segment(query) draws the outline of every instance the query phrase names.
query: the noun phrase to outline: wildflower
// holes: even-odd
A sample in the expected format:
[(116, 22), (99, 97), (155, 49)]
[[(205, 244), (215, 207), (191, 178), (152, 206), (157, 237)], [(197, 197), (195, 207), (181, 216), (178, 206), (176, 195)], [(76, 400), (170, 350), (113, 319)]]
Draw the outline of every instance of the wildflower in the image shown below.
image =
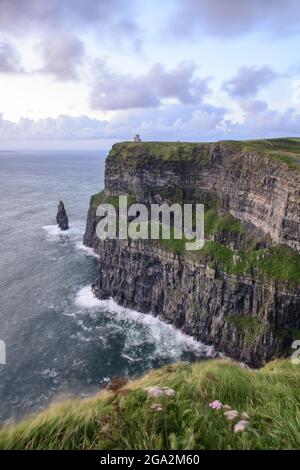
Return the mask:
[(164, 393), (162, 389), (160, 387), (154, 386), (152, 387), (148, 387), (144, 389), (147, 391), (148, 395), (152, 397), (156, 397), (160, 396)]
[(209, 403), (209, 407), (216, 410), (220, 410), (223, 406), (221, 402), (218, 400), (214, 400), (213, 402)]
[(241, 415), (241, 417), (245, 419), (245, 420), (249, 420), (250, 419), (248, 414), (245, 412), (244, 411)]
[(240, 420), (234, 427), (234, 432), (236, 433), (240, 432), (244, 432), (248, 426), (249, 425), (249, 421), (245, 420)]
[(225, 404), (224, 406), (223, 404), (223, 409), (228, 410), (226, 411), (232, 410), (232, 407), (229, 405)]
[(175, 392), (176, 393), (174, 389), (168, 388), (165, 387), (164, 389), (164, 393), (167, 397), (171, 398), (175, 396)]
[(238, 411), (234, 410), (231, 410), (227, 411), (223, 414), (226, 416), (227, 420), (232, 421), (238, 417), (239, 415)]
[(161, 404), (159, 403), (153, 403), (150, 408), (154, 410), (156, 412), (161, 412), (162, 410), (163, 409)]

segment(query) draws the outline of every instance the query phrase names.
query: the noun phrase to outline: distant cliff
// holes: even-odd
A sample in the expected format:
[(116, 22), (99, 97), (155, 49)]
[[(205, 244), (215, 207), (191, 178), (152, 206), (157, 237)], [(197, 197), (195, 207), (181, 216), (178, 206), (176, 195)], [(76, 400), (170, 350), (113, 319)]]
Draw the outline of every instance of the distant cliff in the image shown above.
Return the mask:
[[(234, 357), (256, 366), (278, 356), (287, 354), (293, 339), (300, 339), (300, 143), (295, 139), (276, 139), (267, 141), (237, 142), (224, 142), (212, 144), (172, 143), (122, 143), (114, 145), (106, 161), (105, 190), (91, 198), (84, 243), (96, 250), (100, 258), (99, 276), (93, 288), (98, 297), (111, 296), (119, 303), (160, 317), (199, 339)], [(96, 209), (99, 203), (106, 201), (117, 205), (117, 195), (129, 195), (132, 201), (149, 203), (197, 202), (205, 204), (205, 233), (207, 241), (203, 249), (197, 252), (185, 252), (184, 245), (176, 241), (99, 241), (95, 232), (97, 222)]]

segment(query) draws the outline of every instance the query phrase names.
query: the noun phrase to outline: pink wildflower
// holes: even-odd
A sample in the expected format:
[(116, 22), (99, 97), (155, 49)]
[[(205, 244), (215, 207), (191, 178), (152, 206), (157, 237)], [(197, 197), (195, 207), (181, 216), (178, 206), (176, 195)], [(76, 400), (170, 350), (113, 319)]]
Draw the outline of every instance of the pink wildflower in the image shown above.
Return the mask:
[(175, 390), (170, 388), (166, 388), (164, 389), (164, 393), (167, 397), (171, 398), (174, 397), (176, 392), (175, 391)]
[(159, 403), (154, 403), (151, 405), (151, 409), (152, 409), (156, 412), (161, 412), (162, 410), (163, 409), (161, 404)]
[(234, 432), (236, 433), (240, 432), (244, 432), (248, 426), (249, 424), (250, 423), (246, 420), (240, 420), (234, 427)]
[(209, 407), (216, 410), (220, 410), (223, 406), (221, 402), (218, 400), (214, 400), (213, 402), (209, 403)]
[(224, 413), (225, 417), (226, 415), (227, 420), (232, 421), (238, 417), (239, 415), (238, 411), (234, 410), (230, 410)]
[(147, 387), (145, 390), (147, 391), (148, 395), (152, 397), (156, 397), (160, 396), (164, 393), (162, 389), (160, 387), (154, 386), (152, 387)]

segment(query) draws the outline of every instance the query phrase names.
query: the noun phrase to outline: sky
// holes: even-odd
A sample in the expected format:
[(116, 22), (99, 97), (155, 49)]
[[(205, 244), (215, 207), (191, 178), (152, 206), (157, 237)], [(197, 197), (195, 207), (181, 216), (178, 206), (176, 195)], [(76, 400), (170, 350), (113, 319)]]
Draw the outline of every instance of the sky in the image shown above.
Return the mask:
[(107, 149), (116, 141), (131, 140), (138, 132), (143, 140), (213, 141), (227, 139), (245, 139), (300, 135), (300, 9), (298, 0), (52, 0), (0, 0), (0, 149), (48, 148), (53, 149)]

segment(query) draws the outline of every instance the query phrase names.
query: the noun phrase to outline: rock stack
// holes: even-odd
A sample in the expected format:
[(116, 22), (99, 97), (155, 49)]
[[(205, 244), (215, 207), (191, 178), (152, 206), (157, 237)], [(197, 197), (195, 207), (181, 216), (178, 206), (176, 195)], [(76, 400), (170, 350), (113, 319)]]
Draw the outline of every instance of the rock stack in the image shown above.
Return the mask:
[(68, 217), (64, 206), (64, 203), (60, 200), (58, 207), (58, 210), (56, 218), (58, 226), (59, 226), (62, 231), (65, 231), (69, 229), (68, 221)]

